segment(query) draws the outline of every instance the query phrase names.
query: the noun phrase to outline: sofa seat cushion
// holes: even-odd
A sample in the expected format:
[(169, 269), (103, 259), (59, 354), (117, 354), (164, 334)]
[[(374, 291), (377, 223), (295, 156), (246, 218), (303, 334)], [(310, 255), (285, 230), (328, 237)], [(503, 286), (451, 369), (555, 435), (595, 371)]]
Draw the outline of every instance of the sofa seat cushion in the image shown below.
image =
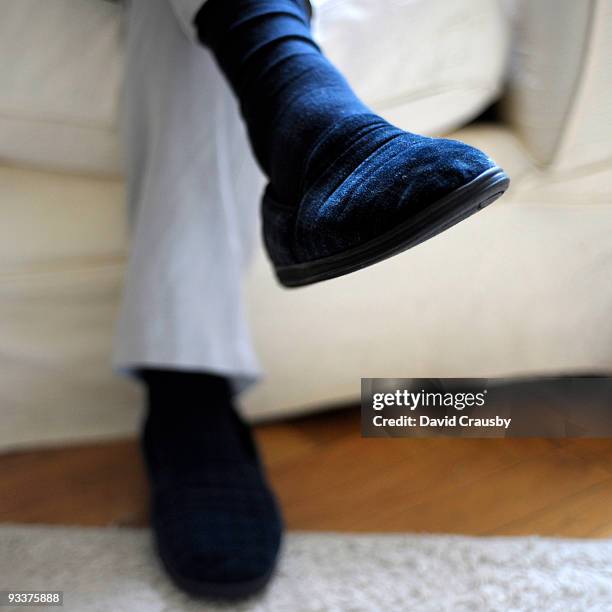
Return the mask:
[(124, 207), (123, 181), (28, 169), (0, 166), (0, 279), (115, 266), (123, 262), (127, 240), (127, 222)]

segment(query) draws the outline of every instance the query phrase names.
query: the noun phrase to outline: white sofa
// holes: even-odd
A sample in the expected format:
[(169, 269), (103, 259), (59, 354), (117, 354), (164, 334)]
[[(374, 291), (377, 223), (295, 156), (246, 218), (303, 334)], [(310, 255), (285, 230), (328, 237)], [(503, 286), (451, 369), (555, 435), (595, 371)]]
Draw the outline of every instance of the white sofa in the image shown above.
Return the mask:
[[(479, 377), (611, 371), (612, 360), (612, 89), (609, 81), (612, 53), (612, 0), (509, 2), (487, 0), (322, 0), (317, 3), (317, 31), (323, 45), (368, 103), (405, 129), (429, 133), (447, 133), (482, 147), (502, 164), (514, 180), (508, 194), (488, 210), (422, 246), (362, 272), (302, 290), (280, 290), (260, 250), (245, 287), (254, 335), (268, 377), (242, 399), (246, 413), (253, 418), (282, 415), (357, 399), (360, 377)], [(110, 373), (110, 347), (128, 240), (124, 211), (117, 115), (121, 78), (121, 6), (104, 0), (5, 0), (0, 28), (0, 384), (0, 447), (125, 434), (135, 430), (140, 404), (138, 387)], [(502, 93), (500, 119), (466, 125)]]

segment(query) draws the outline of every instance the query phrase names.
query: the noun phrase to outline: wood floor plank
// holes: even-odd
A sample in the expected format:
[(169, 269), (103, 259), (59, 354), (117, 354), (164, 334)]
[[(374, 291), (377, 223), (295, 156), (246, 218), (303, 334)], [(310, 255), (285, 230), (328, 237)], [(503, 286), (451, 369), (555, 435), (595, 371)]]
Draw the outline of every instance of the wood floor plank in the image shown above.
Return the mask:
[(585, 537), (612, 537), (612, 479), (608, 479), (578, 492), (565, 498), (559, 503), (549, 505), (543, 509), (515, 520), (505, 525), (499, 525), (489, 533), (497, 535), (513, 535), (536, 534), (543, 536)]
[(138, 446), (134, 440), (12, 454), (0, 457), (0, 521), (7, 522), (94, 525), (125, 524), (137, 524), (146, 521), (147, 488)]
[(419, 532), (439, 532), (472, 534), (476, 535), (497, 533), (506, 524), (540, 510), (563, 505), (567, 498), (596, 484), (604, 482), (610, 475), (598, 465), (587, 465), (561, 448), (539, 457), (498, 470), (477, 482), (466, 485), (434, 500), (410, 506), (400, 515), (396, 507), (381, 516), (382, 522), (392, 530), (400, 526), (404, 530)]
[(574, 439), (568, 441), (567, 446), (569, 450), (577, 455), (582, 457), (586, 460), (599, 460), (602, 466), (609, 470), (612, 474), (612, 440), (608, 439)]
[[(314, 529), (316, 524), (325, 529), (406, 530), (411, 523), (410, 516), (404, 512), (407, 507), (433, 499), (453, 491), (464, 485), (482, 486), (488, 476), (501, 469), (550, 452), (558, 447), (546, 440), (452, 440), (434, 439), (409, 440), (365, 439), (357, 438), (339, 442), (303, 459), (299, 463), (286, 465), (281, 469), (271, 471), (271, 478), (286, 510), (286, 518), (290, 527), (297, 529)], [(391, 514), (395, 518), (389, 523), (385, 522)]]
[(314, 452), (318, 444), (306, 435), (298, 426), (289, 423), (261, 426), (256, 429), (255, 436), (265, 462), (270, 470), (293, 461), (299, 461), (304, 456)]
[[(362, 439), (359, 432), (359, 411), (355, 408), (257, 427), (256, 433), (272, 482), (279, 495), (289, 528), (311, 530), (440, 532), (486, 534), (528, 534), (607, 537), (612, 534), (612, 441), (523, 439), (505, 440), (397, 439)], [(138, 445), (135, 439), (54, 449), (0, 455), (0, 521), (7, 522), (89, 525), (144, 525), (147, 521), (148, 491)]]

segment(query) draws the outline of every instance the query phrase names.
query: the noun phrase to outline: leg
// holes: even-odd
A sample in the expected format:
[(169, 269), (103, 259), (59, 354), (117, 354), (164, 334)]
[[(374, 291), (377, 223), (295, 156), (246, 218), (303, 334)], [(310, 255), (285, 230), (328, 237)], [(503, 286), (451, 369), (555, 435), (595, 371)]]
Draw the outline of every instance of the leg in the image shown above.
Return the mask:
[(304, 285), (351, 272), (421, 243), (488, 205), (507, 189), (508, 177), (489, 157), (477, 149), (453, 140), (428, 138), (398, 129), (374, 113), (357, 98), (342, 75), (323, 55), (311, 36), (307, 0), (207, 0), (195, 19), (200, 40), (212, 50), (239, 100), (255, 154), (269, 181), (263, 201), (264, 240), (280, 282), (289, 286)]
[(241, 282), (257, 233), (257, 194), (261, 192), (263, 180), (253, 160), (236, 105), (208, 51), (190, 42), (182, 31), (167, 0), (132, 1), (128, 14), (124, 125), (129, 204), (133, 228), (131, 251), (113, 361), (120, 370), (148, 367), (204, 371), (230, 377), (237, 392), (259, 376), (259, 368), (250, 339), (242, 301)]
[(128, 181), (128, 193), (134, 232), (123, 306), (119, 324), (115, 362), (119, 368), (139, 371), (148, 389), (148, 412), (143, 435), (143, 449), (151, 484), (151, 521), (162, 561), (176, 583), (189, 592), (219, 596), (246, 595), (264, 586), (274, 566), (281, 538), (281, 520), (274, 497), (268, 487), (251, 434), (234, 409), (232, 395), (257, 377), (258, 369), (249, 340), (241, 302), (241, 280), (256, 230), (256, 195), (262, 181), (249, 153), (247, 141), (233, 100), (208, 52), (188, 39), (167, 0), (131, 0), (127, 16), (127, 66), (125, 87)]

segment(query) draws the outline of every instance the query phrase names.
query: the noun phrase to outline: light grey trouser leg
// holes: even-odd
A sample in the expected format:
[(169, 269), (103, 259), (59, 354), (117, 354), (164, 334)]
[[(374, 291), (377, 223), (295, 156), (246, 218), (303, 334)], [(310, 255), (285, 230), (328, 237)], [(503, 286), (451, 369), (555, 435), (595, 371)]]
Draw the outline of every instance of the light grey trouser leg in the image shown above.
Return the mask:
[(241, 282), (257, 232), (259, 198), (264, 182), (254, 163), (236, 103), (209, 53), (188, 36), (190, 12), (197, 10), (198, 0), (132, 0), (128, 3), (124, 129), (126, 137), (126, 164), (129, 205), (133, 231), (131, 251), (115, 346), (114, 365), (122, 370), (152, 367), (203, 371), (231, 376), (238, 391), (260, 374), (245, 318)]

